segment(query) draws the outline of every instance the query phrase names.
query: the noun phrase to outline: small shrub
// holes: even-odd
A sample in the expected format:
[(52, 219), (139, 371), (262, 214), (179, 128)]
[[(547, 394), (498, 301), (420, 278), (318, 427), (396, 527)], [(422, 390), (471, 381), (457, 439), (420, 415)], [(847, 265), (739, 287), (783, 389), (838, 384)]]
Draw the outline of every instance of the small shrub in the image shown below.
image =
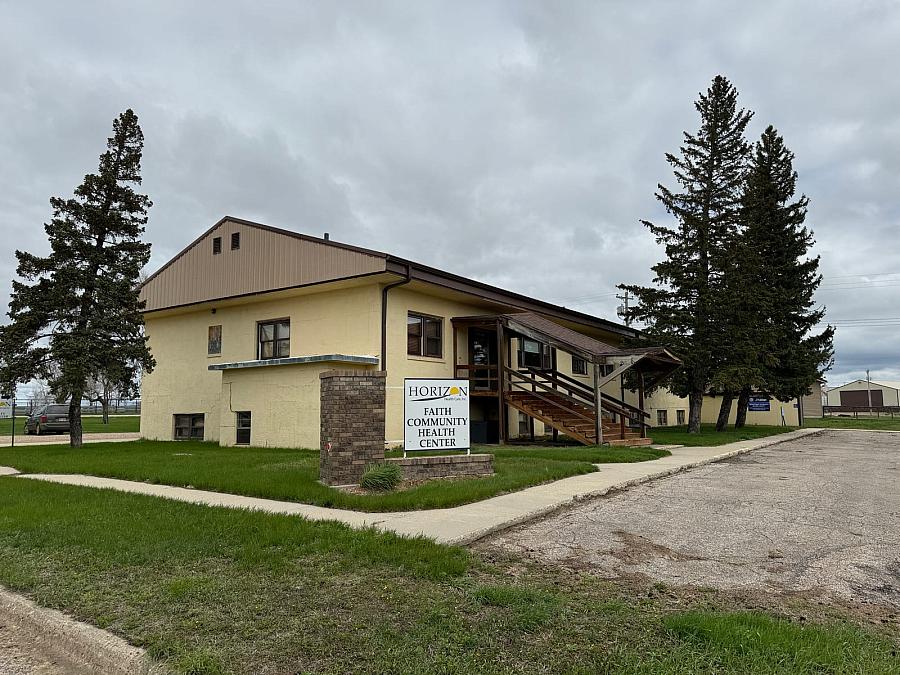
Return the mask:
[(364, 489), (381, 492), (387, 492), (395, 489), (402, 479), (402, 471), (400, 467), (395, 464), (384, 463), (369, 465), (360, 480), (360, 486)]

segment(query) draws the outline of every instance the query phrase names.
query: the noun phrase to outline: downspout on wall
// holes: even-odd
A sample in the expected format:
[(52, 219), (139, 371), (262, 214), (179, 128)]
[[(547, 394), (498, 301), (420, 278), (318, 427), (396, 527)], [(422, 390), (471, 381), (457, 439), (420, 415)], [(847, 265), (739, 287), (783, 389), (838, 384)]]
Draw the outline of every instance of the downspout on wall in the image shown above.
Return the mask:
[(386, 371), (387, 333), (388, 290), (410, 283), (411, 279), (409, 264), (407, 265), (405, 279), (391, 284), (385, 285), (382, 290), (381, 315), (381, 343), (380, 366), (380, 371)]

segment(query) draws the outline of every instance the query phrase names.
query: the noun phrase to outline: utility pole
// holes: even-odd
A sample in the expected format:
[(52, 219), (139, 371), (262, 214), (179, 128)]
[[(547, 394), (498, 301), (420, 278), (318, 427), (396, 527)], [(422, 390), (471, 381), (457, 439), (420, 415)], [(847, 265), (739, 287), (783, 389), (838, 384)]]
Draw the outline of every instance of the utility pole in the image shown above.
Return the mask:
[(629, 306), (630, 294), (626, 289), (622, 295), (616, 295), (615, 297), (623, 302), (623, 304), (617, 307), (617, 315), (624, 320), (626, 326), (630, 326), (632, 319), (629, 313)]
[(867, 392), (869, 412), (871, 415), (871, 410), (872, 404), (870, 383), (871, 385), (870, 376), (870, 370), (868, 369), (866, 370)]

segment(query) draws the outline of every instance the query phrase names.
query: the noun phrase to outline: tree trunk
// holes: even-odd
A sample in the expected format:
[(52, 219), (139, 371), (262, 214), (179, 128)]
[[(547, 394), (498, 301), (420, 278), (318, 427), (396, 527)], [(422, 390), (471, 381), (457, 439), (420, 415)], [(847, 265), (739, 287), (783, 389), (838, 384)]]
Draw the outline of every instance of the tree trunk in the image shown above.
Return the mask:
[(109, 424), (109, 400), (105, 398), (100, 400), (102, 408), (102, 422), (105, 426)]
[(700, 433), (700, 428), (703, 397), (703, 390), (689, 392), (689, 410), (688, 433)]
[(741, 428), (745, 426), (747, 412), (751, 390), (749, 386), (741, 389), (738, 399), (735, 424), (735, 428)]
[(72, 392), (69, 404), (70, 446), (73, 448), (80, 448), (83, 444), (83, 431), (81, 413), (81, 407), (82, 391)]
[(730, 391), (724, 391), (721, 404), (716, 424), (716, 432), (723, 432), (727, 427), (734, 397), (734, 393)]

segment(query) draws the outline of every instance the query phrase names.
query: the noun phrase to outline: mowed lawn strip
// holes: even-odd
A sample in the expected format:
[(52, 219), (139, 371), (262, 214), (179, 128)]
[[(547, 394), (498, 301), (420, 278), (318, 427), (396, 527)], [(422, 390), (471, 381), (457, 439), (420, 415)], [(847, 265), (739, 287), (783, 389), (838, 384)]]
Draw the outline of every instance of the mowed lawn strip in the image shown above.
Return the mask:
[(181, 673), (409, 673), (544, 673), (549, 672), (690, 673), (883, 673), (896, 672), (896, 647), (885, 638), (842, 622), (803, 626), (757, 613), (727, 611), (709, 596), (700, 601), (671, 603), (663, 594), (637, 593), (588, 576), (500, 560), (489, 563), (462, 549), (293, 517), (205, 507), (143, 496), (0, 477), (0, 583), (37, 601), (118, 633)]
[(900, 414), (893, 418), (886, 414), (880, 417), (832, 417), (808, 419), (804, 422), (808, 427), (819, 428), (833, 428), (842, 429), (865, 430), (900, 431)]
[(667, 455), (668, 451), (645, 448), (494, 448), (487, 450), (495, 455), (495, 475), (490, 477), (431, 481), (403, 490), (381, 495), (350, 494), (318, 483), (319, 451), (263, 448), (225, 448), (213, 443), (136, 441), (123, 443), (91, 443), (78, 450), (63, 446), (27, 446), (0, 449), (0, 466), (11, 466), (25, 473), (76, 473), (180, 486), (330, 507), (375, 512), (444, 508), (477, 501), (537, 484), (595, 471), (594, 463), (644, 461)]
[[(110, 415), (108, 424), (103, 424), (102, 417), (86, 416), (82, 417), (84, 433), (119, 433), (138, 432), (140, 428), (140, 415)], [(10, 436), (12, 431), (12, 418), (8, 419), (0, 419), (0, 436)], [(17, 414), (16, 421), (16, 436), (24, 435), (25, 418)], [(60, 434), (60, 436), (67, 436), (67, 434)]]
[(699, 433), (689, 433), (686, 426), (655, 427), (647, 431), (655, 444), (666, 445), (673, 444), (699, 447), (716, 446), (739, 441), (750, 440), (776, 435), (796, 430), (796, 427), (782, 426), (748, 425), (740, 429), (729, 428), (718, 433), (713, 424), (703, 424)]

